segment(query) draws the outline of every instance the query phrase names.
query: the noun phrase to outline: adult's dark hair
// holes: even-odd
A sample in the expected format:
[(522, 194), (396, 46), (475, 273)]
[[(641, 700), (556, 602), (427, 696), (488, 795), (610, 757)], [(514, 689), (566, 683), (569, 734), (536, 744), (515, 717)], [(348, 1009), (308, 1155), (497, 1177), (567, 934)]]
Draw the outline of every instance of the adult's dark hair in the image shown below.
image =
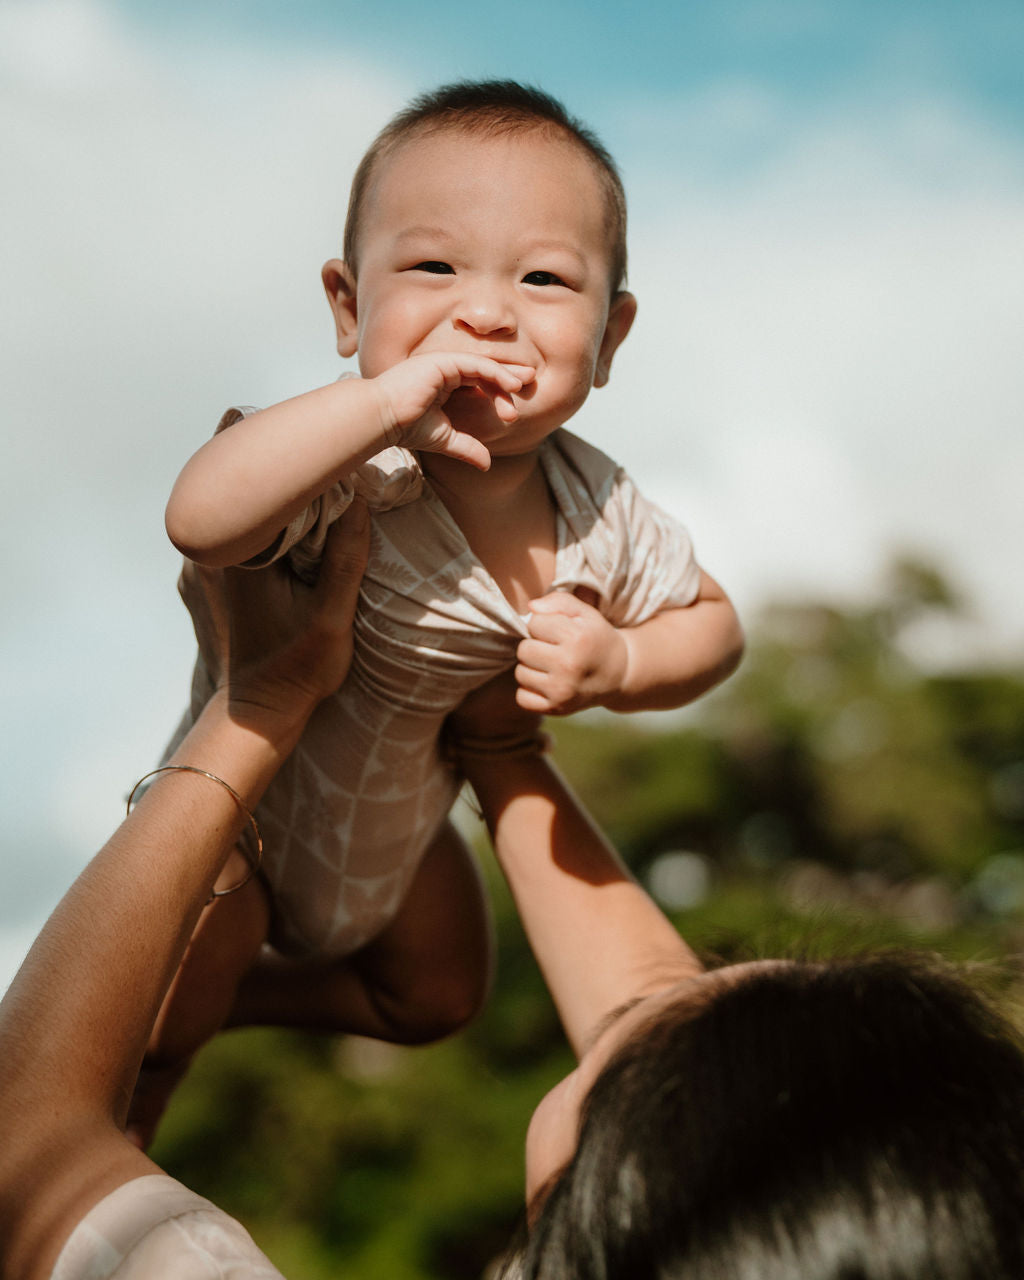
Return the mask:
[(616, 1054), (593, 1087), (583, 1116), (578, 1151), (549, 1193), (526, 1242), (522, 1275), (529, 1280), (979, 1280), (1020, 1280), (1024, 1275), (1024, 1053), (1015, 1031), (984, 999), (935, 961), (885, 955), (824, 965), (794, 964), (760, 972), (721, 992), (699, 1015), (667, 1013)]
[(539, 89), (510, 80), (456, 82), (418, 96), (386, 125), (363, 156), (352, 181), (344, 237), (343, 258), (358, 275), (358, 237), (367, 192), (378, 165), (405, 142), (413, 138), (448, 130), (462, 131), (470, 135), (492, 137), (538, 130), (561, 136), (581, 150), (592, 163), (604, 194), (610, 251), (610, 278), (613, 293), (624, 286), (626, 274), (626, 202), (620, 175), (612, 157), (594, 133), (569, 113), (558, 100)]

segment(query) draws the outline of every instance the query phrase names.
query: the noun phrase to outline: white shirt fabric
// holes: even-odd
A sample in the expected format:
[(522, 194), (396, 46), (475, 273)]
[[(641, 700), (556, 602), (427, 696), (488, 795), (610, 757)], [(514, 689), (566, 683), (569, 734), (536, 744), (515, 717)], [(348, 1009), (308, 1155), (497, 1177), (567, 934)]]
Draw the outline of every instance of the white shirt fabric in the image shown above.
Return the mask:
[(77, 1226), (65, 1244), (51, 1274), (51, 1280), (285, 1280), (282, 1275), (259, 1250), (241, 1224), (170, 1176), (158, 1174), (139, 1177), (121, 1186), (98, 1203)]

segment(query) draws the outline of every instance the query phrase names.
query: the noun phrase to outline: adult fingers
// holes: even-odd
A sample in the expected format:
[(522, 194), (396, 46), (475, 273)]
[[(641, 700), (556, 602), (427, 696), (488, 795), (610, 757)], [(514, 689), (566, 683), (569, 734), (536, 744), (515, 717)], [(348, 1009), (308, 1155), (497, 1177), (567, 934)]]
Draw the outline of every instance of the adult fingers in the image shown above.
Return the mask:
[(351, 627), (368, 556), (370, 525), (368, 509), (362, 499), (356, 498), (338, 520), (333, 523), (327, 534), (315, 592), (318, 607), (325, 621), (340, 631)]
[(200, 566), (186, 558), (178, 582), (179, 595), (189, 610), (199, 650), (214, 681), (219, 679), (228, 656), (230, 628), (225, 594), (224, 571)]

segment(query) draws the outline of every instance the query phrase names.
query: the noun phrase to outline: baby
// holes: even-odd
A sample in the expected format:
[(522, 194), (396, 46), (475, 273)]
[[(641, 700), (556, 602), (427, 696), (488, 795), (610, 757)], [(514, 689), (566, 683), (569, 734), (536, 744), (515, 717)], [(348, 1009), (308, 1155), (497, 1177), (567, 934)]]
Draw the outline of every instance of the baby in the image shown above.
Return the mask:
[[(466, 693), (512, 666), (522, 707), (556, 716), (595, 705), (623, 711), (678, 707), (725, 678), (739, 660), (743, 639), (731, 604), (697, 563), (685, 530), (642, 497), (618, 465), (564, 429), (595, 386), (603, 386), (635, 316), (636, 300), (625, 288), (625, 200), (616, 167), (602, 145), (547, 95), (507, 81), (451, 85), (416, 100), (383, 130), (364, 158), (353, 181), (343, 253), (322, 270), (341, 357), (358, 356), (359, 373), (261, 411), (233, 409), (181, 472), (167, 508), (167, 528), (177, 548), (201, 564), (263, 566), (285, 556), (299, 575), (314, 577), (328, 526), (357, 497), (369, 506), (372, 544), (355, 627), (354, 667), (339, 693), (322, 705), (257, 812), (267, 848), (262, 878), (207, 909), (150, 1044), (149, 1066), (180, 1070), (194, 1048), (225, 1022), (289, 1022), (413, 1042), (443, 1036), (473, 1015), (487, 992), (490, 956), (487, 909), (472, 859), (444, 821), (461, 782), (438, 745), (443, 720)], [(187, 728), (213, 684), (200, 659)]]

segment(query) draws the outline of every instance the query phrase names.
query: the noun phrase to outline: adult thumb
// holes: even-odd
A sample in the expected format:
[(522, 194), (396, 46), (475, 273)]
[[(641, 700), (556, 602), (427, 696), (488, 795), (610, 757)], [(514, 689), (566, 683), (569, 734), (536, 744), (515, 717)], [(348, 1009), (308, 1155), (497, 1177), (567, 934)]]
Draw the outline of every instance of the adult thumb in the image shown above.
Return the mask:
[(344, 627), (351, 626), (358, 598), (360, 584), (365, 570), (368, 554), (370, 526), (369, 514), (365, 501), (355, 497), (350, 506), (331, 526), (327, 534), (316, 587), (316, 593), (335, 626)]

